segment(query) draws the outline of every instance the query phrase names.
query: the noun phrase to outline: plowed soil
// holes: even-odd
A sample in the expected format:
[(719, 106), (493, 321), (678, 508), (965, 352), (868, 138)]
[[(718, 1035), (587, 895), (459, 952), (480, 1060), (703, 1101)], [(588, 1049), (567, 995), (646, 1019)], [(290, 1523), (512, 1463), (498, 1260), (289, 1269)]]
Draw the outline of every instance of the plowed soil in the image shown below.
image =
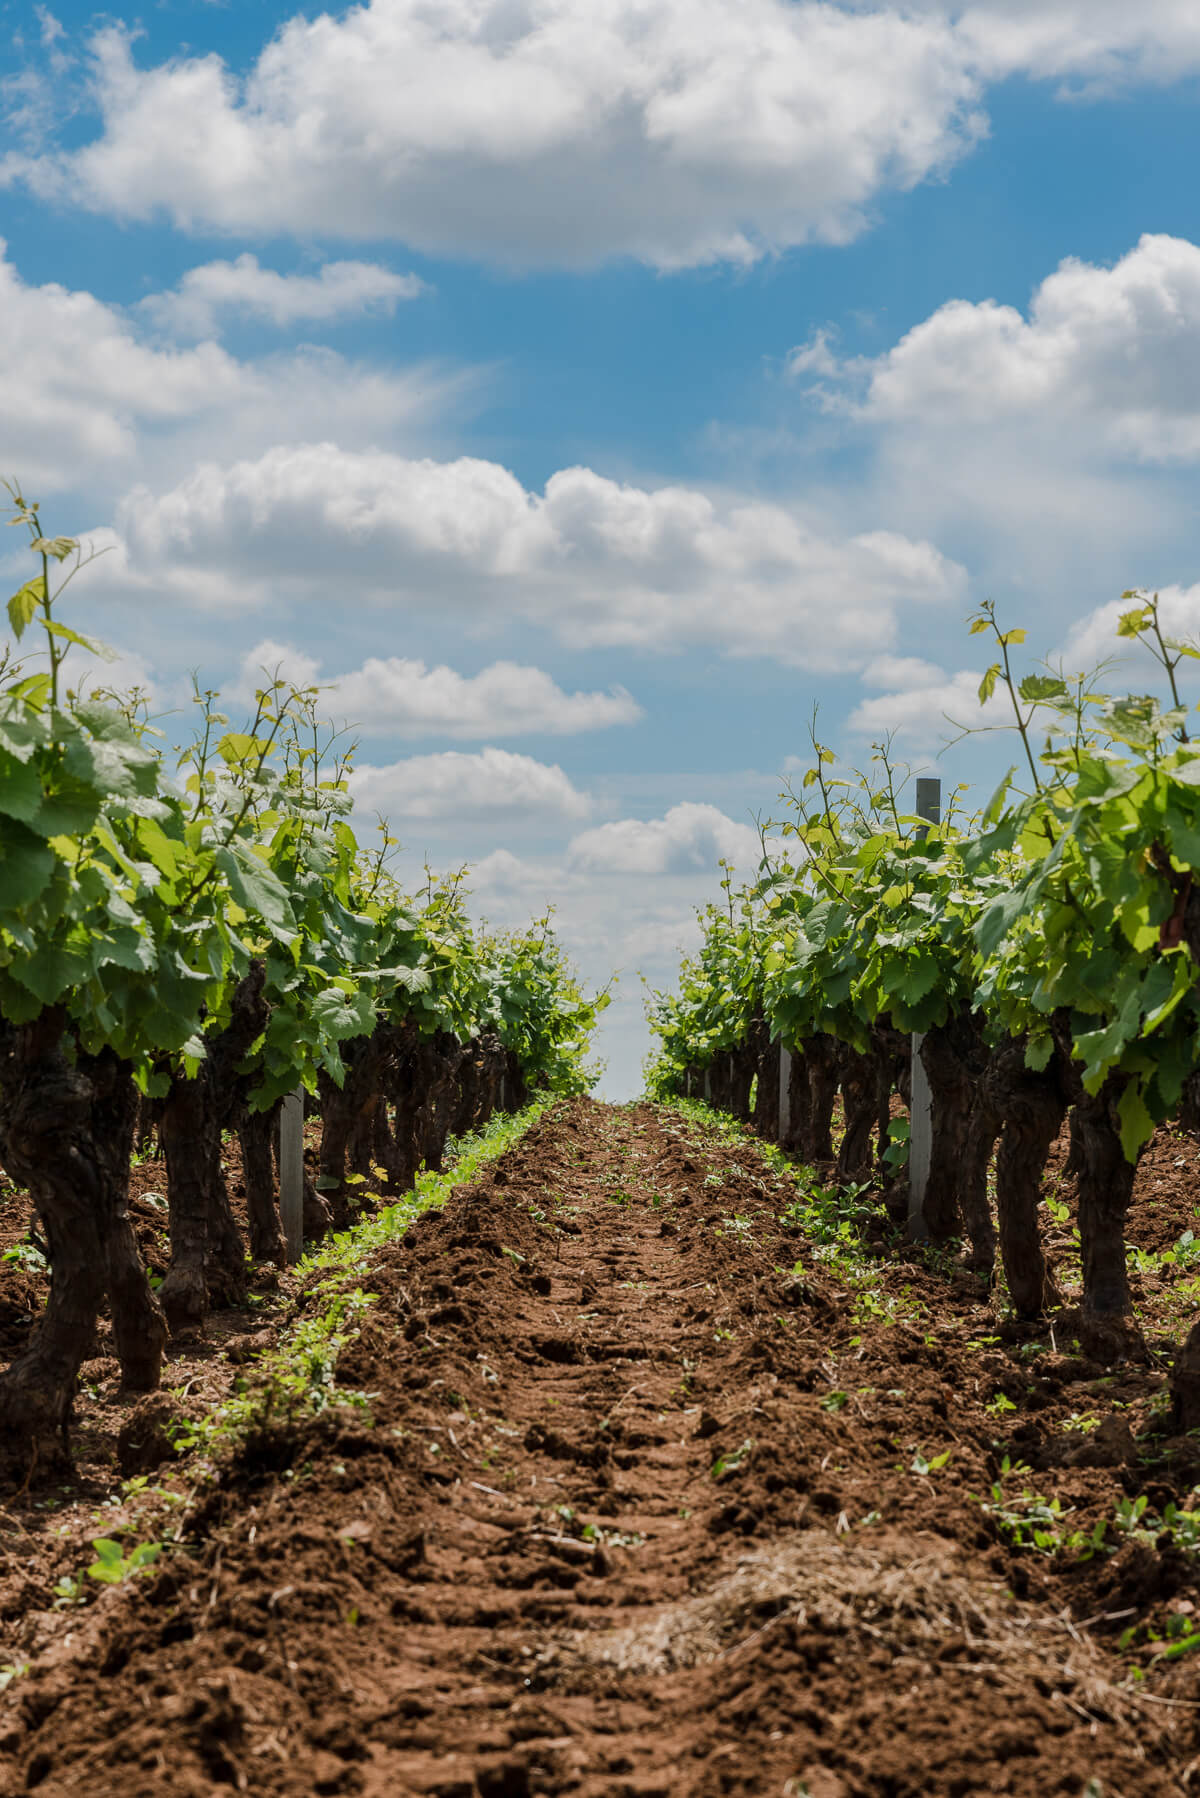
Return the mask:
[[(649, 1105), (617, 1109), (580, 1101), (555, 1108), (480, 1179), (379, 1254), (363, 1283), (377, 1297), (336, 1372), (346, 1402), (300, 1427), (267, 1426), (193, 1500), (181, 1542), (152, 1574), (64, 1612), (27, 1569), (15, 1648), (29, 1663), (0, 1701), (0, 1792), (208, 1798), (221, 1794), (439, 1794), (444, 1798), (781, 1793), (810, 1798), (964, 1798), (971, 1794), (1151, 1798), (1200, 1790), (1200, 1690), (1187, 1660), (1147, 1647), (1131, 1680), (1127, 1627), (1177, 1642), (1200, 1592), (1191, 1557), (1131, 1530), (1112, 1555), (1044, 1554), (1012, 1541), (983, 1503), (1008, 1456), (1083, 1529), (1140, 1493), (1157, 1509), (1189, 1501), (1197, 1445), (1161, 1436), (1161, 1369), (1094, 1367), (1064, 1344), (1000, 1328), (985, 1289), (969, 1274), (892, 1253), (872, 1283), (845, 1271), (835, 1226), (819, 1237), (797, 1226), (795, 1182), (770, 1167), (755, 1146)], [(0, 1614), (14, 1620), (13, 1569)]]

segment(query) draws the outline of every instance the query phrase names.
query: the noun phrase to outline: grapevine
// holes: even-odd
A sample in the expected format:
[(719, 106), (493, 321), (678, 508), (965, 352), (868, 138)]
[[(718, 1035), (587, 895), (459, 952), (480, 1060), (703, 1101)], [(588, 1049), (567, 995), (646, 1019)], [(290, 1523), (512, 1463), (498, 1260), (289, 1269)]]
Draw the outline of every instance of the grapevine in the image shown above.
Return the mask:
[(970, 623), (998, 649), (980, 684), (980, 702), (1007, 690), (1020, 754), (979, 816), (931, 824), (905, 808), (906, 777), (880, 744), (868, 774), (839, 775), (832, 751), (813, 735), (813, 765), (794, 789), (759, 868), (724, 913), (714, 906), (701, 915), (702, 949), (682, 967), (678, 993), (653, 995), (649, 1015), (659, 1045), (649, 1079), (659, 1094), (707, 1089), (713, 1102), (746, 1117), (756, 1076), (755, 1120), (768, 1135), (778, 1131), (778, 1047), (793, 1055), (787, 1143), (813, 1162), (833, 1160), (830, 1115), (840, 1086), (845, 1128), (836, 1163), (842, 1181), (870, 1179), (888, 1151), (892, 1093), (909, 1102), (909, 1044), (915, 1040), (930, 1088), (932, 1141), (922, 1220), (935, 1243), (968, 1237), (973, 1267), (990, 1274), (997, 1244), (986, 1188), (994, 1151), (1000, 1258), (1017, 1313), (1032, 1318), (1062, 1301), (1036, 1229), (1042, 1167), (1065, 1118), (1070, 1117), (1083, 1258), (1082, 1328), (1095, 1347), (1119, 1353), (1134, 1342), (1123, 1232), (1138, 1155), (1158, 1124), (1194, 1109), (1200, 1046), (1200, 750), (1189, 736), (1177, 672), (1200, 651), (1163, 633), (1156, 598), (1132, 592), (1119, 631), (1157, 654), (1169, 695), (1105, 695), (1096, 678), (1015, 667), (1024, 631), (1001, 629), (988, 605)]
[[(44, 536), (38, 508), (11, 487), (12, 523), (26, 531), (38, 570), (8, 603), (8, 620), (20, 650), (41, 636), (41, 658), (0, 668), (0, 1158), (9, 1177), (28, 1187), (47, 1245), (52, 1277), (48, 1306), (26, 1350), (0, 1377), (0, 1424), (7, 1456), (25, 1476), (63, 1461), (74, 1385), (106, 1300), (126, 1389), (155, 1388), (168, 1337), (202, 1329), (209, 1306), (244, 1294), (247, 1261), (220, 1168), (222, 1131), (241, 1136), (253, 1256), (283, 1261), (271, 1146), (281, 1098), (300, 1086), (323, 1119), (320, 1174), (306, 1183), (305, 1230), (312, 1237), (347, 1220), (367, 1179), (391, 1193), (411, 1188), (421, 1166), (439, 1168), (447, 1137), (480, 1126), (497, 1107), (517, 1111), (534, 1091), (583, 1091), (590, 1035), (608, 995), (585, 996), (543, 918), (525, 932), (499, 936), (471, 927), (461, 875), (406, 893), (389, 872), (390, 836), (373, 853), (361, 849), (349, 817), (351, 756), (319, 722), (316, 690), (268, 680), (244, 729), (233, 728), (214, 691), (197, 689), (195, 737), (172, 757), (138, 696), (68, 684), (68, 659), (105, 653), (61, 618), (63, 592), (88, 559), (74, 538)], [(157, 1130), (167, 1166), (172, 1264), (157, 1294), (150, 1287), (126, 1207), (134, 1134)]]

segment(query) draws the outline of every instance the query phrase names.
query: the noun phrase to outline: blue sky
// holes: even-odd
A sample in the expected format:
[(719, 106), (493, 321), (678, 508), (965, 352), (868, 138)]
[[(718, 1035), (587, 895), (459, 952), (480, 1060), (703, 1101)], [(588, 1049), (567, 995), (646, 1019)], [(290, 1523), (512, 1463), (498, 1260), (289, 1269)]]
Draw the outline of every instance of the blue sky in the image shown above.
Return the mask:
[[(388, 812), (412, 859), (473, 863), (477, 907), (505, 924), (556, 902), (561, 933), (591, 981), (624, 970), (604, 1041), (612, 1094), (635, 1091), (645, 1042), (638, 971), (667, 982), (724, 853), (747, 863), (817, 700), (823, 735), (852, 761), (887, 729), (914, 764), (932, 766), (953, 715), (970, 715), (979, 669), (962, 621), (983, 596), (1031, 630), (1031, 651), (1081, 662), (1106, 652), (1116, 596), (1129, 585), (1160, 586), (1178, 629), (1200, 631), (1200, 543), (1194, 495), (1200, 448), (1200, 195), (1195, 184), (1200, 17), (1186, 0), (984, 0), (975, 5), (688, 0), (385, 0), (331, 14), (170, 0), (139, 12), (0, 0), (8, 63), (0, 75), (0, 461), (35, 490), (54, 529), (85, 532), (110, 551), (88, 576), (79, 607), (167, 708), (179, 704), (192, 666), (236, 695), (264, 660), (339, 682), (329, 706), (361, 725), (359, 801)], [(945, 777), (986, 778), (1002, 752), (992, 737), (941, 758)]]

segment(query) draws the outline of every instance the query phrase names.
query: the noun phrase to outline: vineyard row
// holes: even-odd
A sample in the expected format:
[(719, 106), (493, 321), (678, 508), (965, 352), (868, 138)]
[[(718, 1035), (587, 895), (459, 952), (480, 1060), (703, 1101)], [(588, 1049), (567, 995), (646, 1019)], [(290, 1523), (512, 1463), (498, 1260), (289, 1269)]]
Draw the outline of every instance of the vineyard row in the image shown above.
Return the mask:
[[(543, 917), (519, 933), (473, 929), (461, 874), (403, 891), (390, 869), (396, 845), (381, 822), (376, 848), (364, 850), (349, 822), (352, 754), (318, 716), (319, 691), (266, 675), (245, 729), (233, 729), (216, 692), (197, 687), (191, 740), (169, 753), (144, 695), (69, 684), (68, 669), (99, 650), (60, 617), (63, 588), (85, 559), (73, 539), (45, 537), (36, 508), (13, 490), (13, 523), (26, 528), (38, 571), (8, 603), (9, 622), (18, 644), (39, 643), (36, 659), (0, 664), (0, 1161), (11, 1184), (28, 1189), (51, 1274), (50, 1298), (26, 1348), (0, 1376), (0, 1440), (10, 1471), (21, 1481), (63, 1465), (75, 1383), (106, 1304), (126, 1390), (155, 1388), (169, 1337), (201, 1329), (210, 1304), (234, 1302), (246, 1289), (246, 1257), (283, 1261), (273, 1150), (280, 1102), (302, 1087), (307, 1111), (321, 1118), (320, 1172), (304, 1186), (304, 1230), (312, 1238), (349, 1221), (361, 1192), (404, 1193), (422, 1165), (438, 1167), (448, 1136), (479, 1127), (501, 1103), (517, 1109), (533, 1091), (582, 1091), (589, 1037), (606, 996), (585, 997)], [(157, 1292), (149, 1281), (128, 1211), (131, 1155), (155, 1131), (165, 1156), (171, 1263)], [(234, 1222), (222, 1168), (222, 1136), (240, 1137), (249, 1226), (248, 1246)]]
[[(1094, 678), (1053, 669), (1018, 675), (1011, 654), (1025, 633), (1001, 630), (986, 606), (971, 629), (990, 634), (998, 653), (979, 690), (984, 701), (1002, 686), (1011, 701), (1017, 761), (980, 815), (932, 824), (908, 810), (889, 744), (878, 744), (870, 773), (845, 775), (814, 734), (814, 757), (751, 881), (737, 891), (727, 870), (724, 903), (706, 908), (700, 954), (683, 965), (678, 993), (654, 995), (650, 1020), (660, 1042), (650, 1081), (660, 1095), (704, 1090), (720, 1108), (753, 1122), (810, 1162), (832, 1164), (841, 1183), (870, 1182), (903, 1161), (905, 1128), (892, 1120), (894, 1094), (910, 1107), (914, 1039), (929, 1089), (931, 1142), (919, 1218), (935, 1245), (966, 1240), (970, 1265), (990, 1278), (998, 1249), (1010, 1300), (1019, 1317), (1037, 1320), (1065, 1303), (1038, 1234), (1042, 1178), (1050, 1149), (1068, 1119), (1082, 1258), (1082, 1294), (1071, 1332), (1107, 1359), (1143, 1352), (1126, 1273), (1125, 1226), (1138, 1158), (1157, 1126), (1200, 1127), (1200, 750), (1190, 739), (1179, 672), (1200, 650), (1162, 634), (1156, 600), (1132, 593), (1119, 632), (1157, 657), (1169, 697), (1106, 695)], [(1183, 1373), (1200, 1358), (1200, 1325), (1177, 1362), (1178, 1403), (1200, 1424), (1200, 1389), (1183, 1394)], [(830, 1125), (840, 1090), (845, 1129), (835, 1155)], [(779, 1047), (788, 1052), (781, 1110)]]

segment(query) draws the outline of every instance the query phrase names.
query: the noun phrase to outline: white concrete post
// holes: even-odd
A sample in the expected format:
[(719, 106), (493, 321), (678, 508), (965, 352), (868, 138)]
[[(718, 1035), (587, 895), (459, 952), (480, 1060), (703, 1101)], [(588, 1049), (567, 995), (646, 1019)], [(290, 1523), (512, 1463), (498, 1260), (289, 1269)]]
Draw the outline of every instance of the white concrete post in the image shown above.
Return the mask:
[(300, 1087), (283, 1098), (279, 1118), (280, 1141), (280, 1213), (289, 1265), (298, 1262), (303, 1252), (303, 1212), (304, 1178), (303, 1146), (304, 1088)]
[(779, 1116), (778, 1139), (781, 1144), (785, 1143), (790, 1135), (791, 1121), (791, 1078), (792, 1058), (791, 1053), (781, 1042), (780, 1047), (779, 1085)]
[[(931, 1160), (932, 1118), (931, 1092), (920, 1052), (923, 1033), (913, 1033), (911, 1041), (911, 1091), (909, 1157), (909, 1229), (914, 1240), (927, 1240), (928, 1234), (924, 1213), (924, 1202)], [(941, 783), (939, 778), (919, 778), (917, 782), (916, 813), (931, 824), (940, 823)], [(919, 836), (924, 837), (925, 831), (920, 829)]]

